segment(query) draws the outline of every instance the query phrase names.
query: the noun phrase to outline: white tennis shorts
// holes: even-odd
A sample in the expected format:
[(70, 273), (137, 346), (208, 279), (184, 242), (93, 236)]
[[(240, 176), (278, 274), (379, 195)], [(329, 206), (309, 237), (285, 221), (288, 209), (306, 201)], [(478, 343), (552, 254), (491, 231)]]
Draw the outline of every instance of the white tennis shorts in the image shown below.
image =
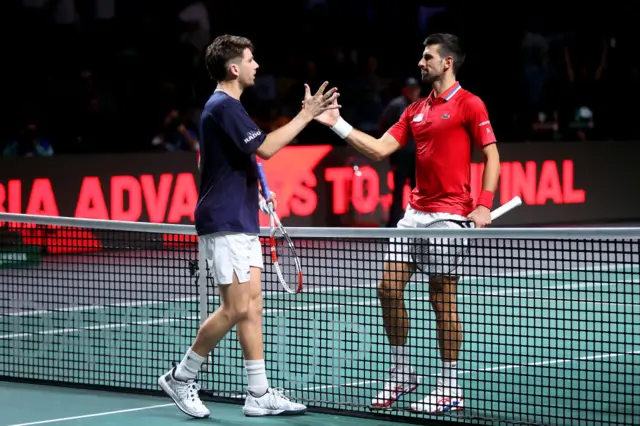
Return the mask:
[[(405, 213), (402, 219), (397, 223), (397, 228), (424, 228), (433, 221), (446, 219), (457, 220), (468, 220), (463, 216), (446, 213), (428, 213), (417, 211), (408, 204)], [(407, 263), (412, 262), (411, 255), (412, 246), (410, 238), (390, 238), (389, 251), (385, 257), (385, 261)], [(460, 229), (457, 224), (443, 223), (443, 225), (453, 228)], [(442, 244), (446, 244), (446, 239), (438, 239)], [(468, 244), (468, 239), (464, 239), (463, 244)]]
[(232, 283), (234, 271), (240, 283), (248, 282), (250, 278), (250, 267), (263, 268), (263, 260), (261, 244), (258, 235), (228, 232), (222, 232), (200, 236), (199, 240), (200, 250), (200, 256), (204, 257), (209, 278), (213, 280), (213, 285), (228, 285)]

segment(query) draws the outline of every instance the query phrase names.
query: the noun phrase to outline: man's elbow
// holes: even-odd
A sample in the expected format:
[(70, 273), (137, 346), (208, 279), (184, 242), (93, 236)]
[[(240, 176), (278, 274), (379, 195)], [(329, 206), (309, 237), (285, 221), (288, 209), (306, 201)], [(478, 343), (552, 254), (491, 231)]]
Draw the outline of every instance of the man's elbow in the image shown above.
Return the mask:
[(500, 157), (499, 152), (495, 144), (493, 144), (486, 146), (483, 150), (484, 157), (485, 159), (485, 163), (492, 162), (497, 162), (499, 165), (500, 159)]
[(369, 158), (374, 161), (377, 162), (379, 162), (386, 158), (387, 156), (380, 152), (377, 151), (370, 154)]
[(394, 150), (382, 143), (382, 141), (378, 140), (379, 143), (377, 148), (371, 153), (369, 157), (373, 160), (377, 162), (381, 161), (388, 157), (392, 154)]
[(273, 154), (266, 152), (257, 151), (256, 153), (258, 157), (262, 159), (262, 160), (266, 160), (270, 159), (273, 155)]
[(275, 153), (276, 152), (271, 152), (270, 150), (262, 148), (258, 148), (256, 151), (257, 156), (264, 160), (267, 160), (271, 158)]

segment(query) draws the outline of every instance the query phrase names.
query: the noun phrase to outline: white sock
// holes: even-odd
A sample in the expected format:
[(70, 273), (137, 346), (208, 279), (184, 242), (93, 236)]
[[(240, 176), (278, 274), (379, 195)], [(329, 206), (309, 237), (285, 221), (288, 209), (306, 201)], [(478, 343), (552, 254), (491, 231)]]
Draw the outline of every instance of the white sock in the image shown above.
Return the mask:
[(196, 378), (197, 374), (200, 370), (205, 358), (197, 354), (190, 349), (186, 353), (183, 359), (177, 367), (174, 374), (175, 378), (182, 381), (192, 380)]
[(392, 357), (392, 364), (395, 368), (397, 373), (401, 374), (410, 372), (410, 366), (408, 360), (407, 349), (408, 349), (406, 345), (391, 345)]
[(449, 362), (443, 362), (443, 387), (448, 388), (457, 388), (457, 363), (455, 362), (447, 363)]
[(258, 397), (264, 395), (267, 391), (269, 386), (266, 374), (265, 361), (263, 360), (245, 360), (245, 367), (248, 383), (248, 390), (253, 396)]

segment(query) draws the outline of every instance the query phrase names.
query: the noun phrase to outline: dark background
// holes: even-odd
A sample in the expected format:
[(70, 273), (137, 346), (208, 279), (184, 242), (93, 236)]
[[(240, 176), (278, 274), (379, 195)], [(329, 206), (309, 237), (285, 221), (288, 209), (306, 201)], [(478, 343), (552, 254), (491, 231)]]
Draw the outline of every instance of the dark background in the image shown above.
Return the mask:
[[(21, 0), (2, 4), (0, 46), (3, 56), (0, 139), (0, 184), (11, 178), (55, 177), (59, 197), (76, 199), (76, 178), (91, 169), (101, 177), (118, 174), (124, 169), (141, 175), (143, 169), (176, 173), (195, 165), (178, 151), (192, 151), (165, 121), (170, 112), (196, 136), (199, 111), (213, 89), (203, 66), (203, 49), (217, 34), (230, 33), (251, 37), (256, 47), (255, 56), (260, 66), (257, 86), (245, 92), (242, 101), (256, 122), (267, 132), (280, 126), (297, 113), (305, 81), (315, 88), (325, 79), (340, 88), (344, 115), (352, 124), (376, 136), (385, 130), (378, 127), (379, 116), (390, 100), (400, 95), (405, 79), (419, 76), (417, 65), (423, 49), (422, 42), (429, 33), (441, 31), (459, 34), (469, 57), (458, 75), (463, 87), (480, 96), (486, 103), (505, 161), (547, 158), (570, 158), (576, 161), (576, 187), (589, 187), (586, 203), (578, 206), (548, 205), (524, 209), (512, 220), (519, 224), (540, 224), (640, 220), (640, 210), (635, 199), (639, 179), (635, 165), (640, 134), (637, 122), (640, 81), (636, 28), (639, 13), (619, 1), (591, 7), (583, 3), (513, 3), (344, 0), (294, 0), (276, 2), (85, 0)], [(313, 122), (291, 145), (345, 145), (335, 135)], [(16, 162), (16, 157), (45, 156), (37, 161)], [(152, 152), (168, 158), (133, 156)], [(349, 220), (332, 219), (331, 224), (349, 224)], [(310, 224), (316, 226), (331, 220), (330, 216)], [(292, 218), (292, 225), (306, 223)], [(343, 165), (354, 161), (337, 159)]]

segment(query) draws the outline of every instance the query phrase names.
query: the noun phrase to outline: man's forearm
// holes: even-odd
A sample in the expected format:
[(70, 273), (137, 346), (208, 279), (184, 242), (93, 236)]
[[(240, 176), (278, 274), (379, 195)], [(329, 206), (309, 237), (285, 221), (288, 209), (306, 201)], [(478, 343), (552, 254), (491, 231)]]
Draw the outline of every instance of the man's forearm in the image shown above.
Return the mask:
[(393, 137), (386, 133), (379, 139), (376, 138), (354, 128), (343, 119), (339, 118), (336, 124), (329, 128), (334, 132), (352, 146), (369, 158), (375, 161), (379, 161), (391, 154), (401, 146)]
[(376, 161), (383, 159), (386, 155), (384, 154), (383, 145), (379, 140), (363, 132), (356, 129), (353, 129), (345, 139), (350, 145), (369, 158)]
[(482, 181), (482, 189), (478, 201), (478, 205), (482, 205), (491, 210), (493, 202), (493, 195), (497, 189), (500, 172), (500, 159), (497, 150), (485, 156), (484, 167)]
[(268, 134), (265, 140), (258, 149), (257, 153), (261, 158), (266, 159), (270, 158), (281, 149), (291, 142), (312, 120), (313, 118), (303, 112), (301, 112), (288, 123), (276, 130)]
[(484, 167), (482, 183), (482, 189), (488, 191), (495, 192), (498, 184), (500, 172), (500, 160), (498, 156), (493, 156), (493, 155), (486, 158)]

